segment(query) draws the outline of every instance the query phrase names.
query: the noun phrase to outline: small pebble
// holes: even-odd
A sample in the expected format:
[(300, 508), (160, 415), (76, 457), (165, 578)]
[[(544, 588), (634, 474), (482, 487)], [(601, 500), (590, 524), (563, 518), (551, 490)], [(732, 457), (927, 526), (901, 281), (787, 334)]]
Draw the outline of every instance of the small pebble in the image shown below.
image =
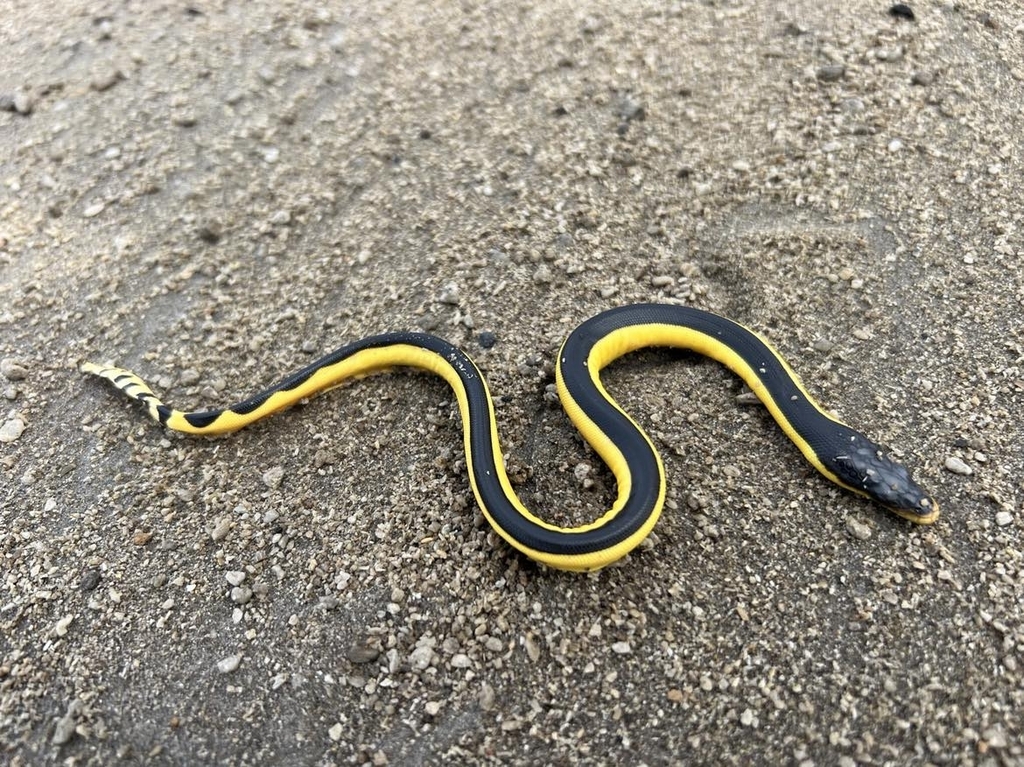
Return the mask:
[(74, 615), (66, 615), (57, 621), (55, 625), (54, 632), (58, 637), (63, 637), (67, 635), (69, 627), (74, 620)]
[(888, 151), (892, 152), (896, 152), (902, 149), (904, 145), (902, 141), (897, 138), (890, 141), (887, 146)]
[(424, 707), (425, 714), (430, 717), (436, 717), (440, 712), (442, 707), (440, 701), (428, 701)]
[(485, 682), (481, 686), (481, 687), (478, 697), (478, 702), (482, 710), (489, 711), (493, 709), (496, 701), (496, 695), (492, 686)]
[(79, 588), (82, 592), (87, 593), (96, 589), (101, 580), (101, 575), (99, 570), (95, 569), (90, 569), (84, 573), (79, 583)]
[(552, 282), (554, 278), (550, 268), (546, 265), (542, 265), (533, 273), (533, 282), (540, 284), (547, 284)]
[(341, 740), (345, 730), (344, 726), (340, 723), (336, 723), (329, 728), (328, 733), (329, 736), (332, 741), (337, 741)]
[(209, 534), (214, 541), (219, 541), (225, 538), (232, 528), (232, 521), (228, 518), (224, 518), (219, 521)]
[(458, 287), (455, 283), (447, 283), (443, 288), (438, 298), (440, 302), (448, 305), (457, 306), (460, 300), (460, 295)]
[(1007, 738), (1001, 728), (997, 726), (993, 726), (985, 729), (982, 733), (982, 737), (987, 743), (990, 748), (999, 749), (1007, 748), (1008, 743)]
[(63, 745), (67, 743), (75, 733), (76, 729), (76, 725), (75, 721), (81, 711), (82, 705), (81, 701), (75, 699), (70, 703), (64, 716), (57, 720), (51, 742), (55, 745)]
[(845, 65), (839, 64), (833, 65), (826, 65), (819, 68), (816, 73), (817, 79), (823, 82), (835, 82), (840, 80), (844, 77), (846, 70)]
[(961, 459), (955, 456), (950, 456), (945, 460), (944, 465), (947, 470), (953, 473), (965, 476), (969, 476), (973, 474), (973, 469)]
[(200, 225), (197, 231), (198, 236), (204, 242), (211, 244), (215, 244), (221, 240), (223, 236), (223, 226), (217, 220), (210, 220)]
[(93, 78), (90, 85), (94, 91), (101, 92), (108, 90), (125, 78), (124, 74), (118, 69), (113, 69), (98, 75)]
[(31, 113), (34, 106), (34, 102), (32, 96), (26, 91), (18, 90), (13, 97), (13, 105), (16, 112), (23, 115), (27, 115)]
[(0, 374), (9, 381), (22, 381), (29, 377), (29, 371), (25, 366), (8, 357), (4, 357), (0, 362)]
[(229, 571), (225, 573), (225, 577), (229, 584), (233, 586), (238, 586), (242, 584), (246, 577), (246, 573), (243, 571)]
[(997, 526), (1003, 527), (1011, 525), (1014, 520), (1012, 513), (1005, 511), (999, 511), (995, 517), (995, 522)]
[(462, 653), (456, 653), (451, 660), (451, 666), (454, 668), (458, 668), (462, 669), (472, 667), (472, 660), (466, 655)]
[(251, 601), (253, 594), (252, 590), (246, 586), (238, 586), (231, 589), (230, 596), (232, 601), (237, 604), (242, 605), (246, 604)]
[(493, 332), (487, 331), (482, 331), (478, 337), (478, 342), (481, 348), (488, 349), (493, 348), (497, 341), (497, 336)]
[(641, 121), (645, 120), (646, 112), (644, 105), (635, 101), (628, 96), (619, 104), (618, 116), (625, 121)]
[(633, 651), (630, 644), (628, 641), (620, 641), (612, 644), (611, 648), (614, 653), (622, 655), (629, 654)]
[(540, 655), (540, 647), (536, 640), (530, 635), (526, 635), (523, 639), (523, 644), (528, 657), (531, 662), (535, 663), (539, 661)]
[(82, 215), (87, 218), (91, 218), (100, 214), (105, 209), (105, 203), (101, 202), (97, 202), (90, 205), (84, 209)]
[(265, 471), (262, 475), (262, 480), (265, 486), (271, 489), (276, 489), (281, 485), (284, 474), (284, 467), (276, 466)]
[(868, 540), (872, 535), (871, 527), (863, 522), (853, 517), (847, 517), (846, 522), (847, 531), (855, 538), (859, 540)]
[(227, 656), (227, 657), (219, 661), (216, 666), (218, 671), (223, 674), (231, 673), (238, 669), (241, 661), (241, 655), (236, 655)]
[(896, 18), (911, 21), (915, 21), (915, 15), (912, 9), (908, 4), (902, 3), (895, 3), (889, 9), (889, 14)]
[(18, 440), (25, 430), (26, 426), (25, 422), (17, 414), (12, 414), (0, 427), (0, 443), (12, 443)]
[(423, 671), (429, 667), (433, 656), (433, 650), (427, 646), (418, 646), (409, 654), (409, 664), (412, 669), (418, 671)]
[[(380, 651), (365, 639), (354, 641), (349, 647), (346, 653), (347, 660), (355, 664), (362, 664), (374, 662), (380, 655)], [(427, 661), (429, 665), (429, 657)]]

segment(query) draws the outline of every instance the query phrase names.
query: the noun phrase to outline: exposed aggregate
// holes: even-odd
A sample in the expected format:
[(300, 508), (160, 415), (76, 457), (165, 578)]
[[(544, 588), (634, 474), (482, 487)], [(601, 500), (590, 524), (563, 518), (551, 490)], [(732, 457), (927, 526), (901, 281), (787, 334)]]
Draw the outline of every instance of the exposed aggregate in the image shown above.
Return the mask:
[[(0, 32), (0, 763), (193, 764), (1024, 764), (1024, 300), (1020, 104), (1024, 103), (1024, 10), (1012, 3), (622, 2), (345, 3), (269, 2), (119, 3), (10, 0)], [(464, 347), (488, 373), (511, 475), (524, 500), (560, 525), (592, 520), (612, 501), (615, 482), (561, 414), (553, 388), (554, 357), (566, 332), (602, 308), (645, 300), (674, 301), (725, 313), (766, 334), (829, 407), (901, 456), (944, 508), (934, 528), (917, 528), (822, 481), (729, 373), (686, 354), (642, 351), (607, 370), (605, 385), (650, 433), (667, 463), (670, 502), (653, 535), (623, 563), (589, 576), (549, 572), (514, 554), (489, 530), (468, 489), (455, 400), (440, 381), (404, 372), (355, 382), (228, 438), (200, 441), (165, 432), (75, 366), (86, 357), (132, 367), (178, 408), (229, 405), (353, 337), (399, 328), (433, 331)]]

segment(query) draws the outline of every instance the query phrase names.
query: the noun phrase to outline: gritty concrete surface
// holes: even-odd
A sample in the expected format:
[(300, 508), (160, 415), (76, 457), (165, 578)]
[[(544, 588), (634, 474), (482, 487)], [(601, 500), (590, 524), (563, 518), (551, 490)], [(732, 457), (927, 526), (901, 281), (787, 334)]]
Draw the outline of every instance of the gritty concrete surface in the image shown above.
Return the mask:
[[(141, 2), (7, 0), (0, 24), (0, 762), (16, 765), (199, 764), (1024, 764), (1024, 362), (1021, 123), (1024, 11), (1018, 3), (914, 1), (910, 20), (881, 2), (463, 3)], [(347, 340), (389, 329), (427, 329), (460, 344), (488, 371), (516, 489), (537, 510), (562, 525), (595, 518), (612, 500), (613, 482), (550, 397), (554, 356), (566, 332), (604, 307), (648, 300), (681, 302), (725, 313), (769, 335), (826, 405), (900, 454), (945, 510), (934, 528), (917, 528), (819, 478), (730, 373), (687, 353), (639, 352), (606, 371), (606, 385), (664, 453), (671, 491), (655, 535), (619, 565), (588, 576), (547, 571), (513, 553), (488, 529), (469, 492), (454, 399), (441, 381), (401, 372), (355, 382), (228, 438), (207, 441), (167, 433), (76, 365), (86, 357), (133, 367), (179, 408), (231, 404)]]

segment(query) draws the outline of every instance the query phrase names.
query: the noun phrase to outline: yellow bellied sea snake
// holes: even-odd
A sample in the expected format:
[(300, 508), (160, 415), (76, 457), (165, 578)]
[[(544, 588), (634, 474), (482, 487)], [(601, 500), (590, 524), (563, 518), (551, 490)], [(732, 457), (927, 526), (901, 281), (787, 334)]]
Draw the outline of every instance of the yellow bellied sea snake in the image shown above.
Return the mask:
[(502, 538), (525, 555), (555, 568), (584, 571), (598, 569), (626, 555), (650, 533), (665, 503), (666, 481), (662, 462), (648, 435), (606, 393), (599, 376), (601, 369), (617, 358), (643, 347), (673, 347), (691, 350), (723, 363), (745, 381), (808, 461), (831, 482), (872, 499), (913, 522), (930, 525), (939, 515), (939, 505), (912, 479), (907, 468), (891, 459), (871, 439), (827, 414), (808, 393), (788, 364), (760, 335), (729, 319), (702, 310), (674, 305), (638, 304), (607, 310), (582, 323), (565, 340), (558, 357), (556, 380), (561, 402), (573, 423), (613, 472), (619, 493), (612, 507), (595, 521), (572, 529), (551, 525), (529, 511), (517, 497), (505, 472), (491, 397), (483, 376), (468, 355), (443, 339), (423, 333), (397, 332), (369, 337), (346, 345), (238, 404), (222, 409), (186, 413), (166, 406), (136, 374), (116, 367), (84, 363), (81, 370), (108, 379), (129, 396), (144, 403), (153, 419), (173, 430), (202, 436), (234, 431), (350, 378), (398, 366), (421, 368), (443, 377), (455, 393), (463, 425), (465, 451), (470, 483), (483, 514)]

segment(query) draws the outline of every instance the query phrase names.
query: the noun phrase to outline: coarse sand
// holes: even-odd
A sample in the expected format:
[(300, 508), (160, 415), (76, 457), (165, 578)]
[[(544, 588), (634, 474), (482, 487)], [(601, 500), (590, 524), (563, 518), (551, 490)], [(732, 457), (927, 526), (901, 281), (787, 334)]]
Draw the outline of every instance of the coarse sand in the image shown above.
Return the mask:
[[(660, 2), (392, 2), (6, 0), (0, 28), (0, 764), (195, 764), (1024, 765), (1024, 277), (1022, 273), (1024, 5), (966, 0), (907, 3), (740, 0)], [(487, 371), (515, 488), (541, 515), (564, 526), (597, 518), (615, 497), (612, 477), (572, 428), (552, 394), (554, 358), (566, 333), (599, 310), (640, 300), (685, 303), (731, 316), (767, 335), (826, 406), (894, 451), (943, 505), (937, 525), (919, 528), (821, 479), (731, 373), (690, 353), (640, 351), (606, 370), (605, 386), (651, 435), (666, 464), (670, 499), (653, 535), (624, 561), (590, 576), (550, 571), (514, 553), (486, 524), (469, 491), (455, 399), (440, 379), (403, 371), (355, 381), (236, 434), (211, 441), (167, 433), (117, 393), (76, 369), (84, 358), (132, 367), (178, 408), (230, 405), (348, 340), (387, 330), (426, 329), (459, 344)]]

